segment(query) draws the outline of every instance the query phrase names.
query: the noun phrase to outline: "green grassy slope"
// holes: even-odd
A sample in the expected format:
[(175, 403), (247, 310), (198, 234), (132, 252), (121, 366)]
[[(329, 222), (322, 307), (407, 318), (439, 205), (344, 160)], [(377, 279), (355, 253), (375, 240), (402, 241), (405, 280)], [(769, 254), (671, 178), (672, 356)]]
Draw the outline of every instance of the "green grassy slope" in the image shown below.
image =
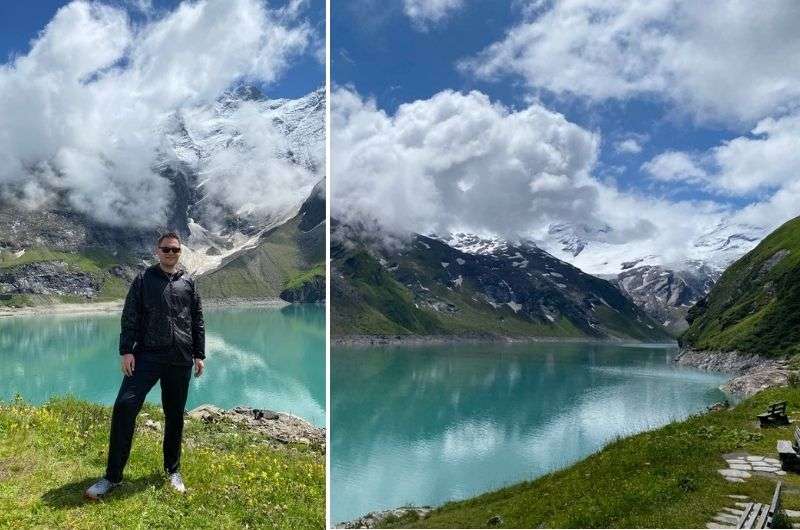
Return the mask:
[(38, 247), (27, 248), (21, 256), (16, 257), (9, 251), (0, 251), (0, 273), (15, 271), (26, 265), (45, 262), (65, 262), (69, 269), (86, 273), (92, 276), (102, 287), (97, 297), (92, 298), (76, 295), (13, 294), (0, 298), (0, 307), (18, 307), (57, 303), (73, 303), (110, 301), (124, 298), (128, 288), (126, 280), (110, 273), (109, 270), (116, 265), (133, 263), (134, 257), (126, 255), (115, 255), (106, 249), (90, 248), (77, 252), (67, 252)]
[(298, 226), (302, 220), (297, 217), (265, 233), (258, 245), (241, 253), (224, 263), (222, 267), (199, 277), (199, 284), (202, 295), (207, 299), (219, 299), (230, 298), (253, 299), (278, 298), (280, 294), (291, 282), (306, 281), (312, 277), (304, 274), (308, 271), (321, 268), (324, 257), (319, 257), (319, 246), (324, 251), (324, 245), (314, 244), (300, 244), (299, 241), (311, 240), (320, 233), (324, 239), (324, 225), (319, 226), (313, 230), (314, 234), (300, 232)]
[[(527, 528), (702, 528), (724, 507), (734, 506), (729, 494), (742, 494), (761, 502), (770, 502), (775, 485), (774, 479), (756, 476), (743, 483), (728, 483), (716, 470), (726, 466), (722, 454), (736, 451), (777, 457), (775, 449), (777, 439), (791, 439), (794, 426), (761, 430), (754, 419), (770, 402), (787, 399), (789, 413), (800, 414), (800, 388), (781, 388), (764, 391), (729, 410), (701, 415), (651, 431), (614, 441), (602, 450), (566, 469), (462, 501), (444, 504), (424, 519), (409, 518), (387, 522), (384, 527), (431, 528), (486, 528), (488, 519), (498, 514), (504, 522), (496, 527)], [(783, 508), (800, 509), (800, 475), (791, 473), (781, 478), (786, 487), (782, 498)]]
[[(335, 310), (331, 312), (331, 334), (336, 335), (365, 334), (439, 334), (445, 332), (444, 324), (435, 316), (421, 310), (414, 306), (413, 295), (401, 284), (394, 279), (374, 258), (364, 251), (358, 251), (348, 256), (342, 256), (332, 273), (333, 277), (331, 294)], [(336, 281), (339, 275), (347, 276), (347, 281)]]
[(680, 337), (680, 345), (703, 350), (736, 350), (768, 356), (787, 356), (800, 353), (800, 216), (786, 223), (767, 237), (754, 249), (729, 267), (714, 287), (707, 298), (691, 309), (688, 318), (691, 327)]
[[(289, 528), (323, 528), (325, 519), (325, 456), (305, 447), (271, 447), (262, 437), (231, 424), (208, 424), (187, 419), (181, 470), (189, 491), (184, 497), (166, 488), (162, 471), (161, 434), (142, 427), (145, 418), (140, 416), (136, 436), (123, 485), (100, 502), (83, 500), (82, 492), (104, 473), (111, 409), (68, 398), (60, 398), (38, 408), (21, 402), (0, 403), (0, 528)], [(163, 422), (159, 407), (147, 404), (144, 409), (150, 416)]]

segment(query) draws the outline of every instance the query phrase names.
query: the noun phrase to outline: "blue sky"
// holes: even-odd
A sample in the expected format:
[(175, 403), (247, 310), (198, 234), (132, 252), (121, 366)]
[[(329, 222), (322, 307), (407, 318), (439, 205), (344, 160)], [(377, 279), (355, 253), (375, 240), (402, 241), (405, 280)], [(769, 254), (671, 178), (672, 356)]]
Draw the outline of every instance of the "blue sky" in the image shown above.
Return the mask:
[[(62, 0), (38, 0), (34, 2), (0, 2), (0, 56), (3, 62), (7, 62), (10, 57), (27, 54), (30, 50), (30, 43), (44, 28), (60, 8), (69, 2)], [(310, 51), (296, 58), (280, 79), (263, 88), (270, 97), (284, 97), (295, 98), (306, 94), (324, 85), (325, 67)], [(325, 0), (310, 0), (304, 12), (304, 18), (307, 18), (320, 42), (324, 42), (325, 22)], [(111, 0), (101, 3), (126, 9), (132, 19), (138, 23), (144, 23), (148, 16), (138, 7), (139, 3), (134, 1)], [(175, 9), (180, 2), (176, 0), (153, 0), (150, 4), (153, 10), (152, 16), (156, 16)], [(289, 0), (272, 0), (268, 5), (274, 8), (279, 8), (288, 4)]]
[[(466, 91), (477, 89), (510, 107), (524, 107), (530, 92), (516, 79), (505, 79), (500, 82), (485, 81), (459, 71), (455, 66), (459, 60), (476, 54), (493, 42), (502, 38), (506, 30), (521, 19), (520, 9), (514, 7), (512, 2), (469, 2), (444, 22), (420, 31), (404, 13), (400, 0), (377, 1), (341, 0), (332, 4), (332, 81), (340, 85), (352, 84), (361, 94), (374, 97), (381, 108), (393, 113), (401, 103), (427, 98), (443, 89)], [(617, 181), (622, 188), (652, 188), (652, 183), (642, 181), (640, 166), (653, 156), (667, 149), (688, 150), (705, 150), (738, 134), (722, 127), (696, 126), (689, 120), (674, 117), (668, 105), (651, 98), (639, 98), (623, 101), (608, 101), (600, 105), (589, 105), (579, 99), (566, 99), (543, 93), (538, 96), (546, 106), (563, 114), (571, 121), (591, 130), (600, 131), (605, 142), (601, 150), (601, 172), (624, 168)], [(649, 139), (639, 154), (619, 154), (610, 145), (620, 137), (630, 133), (647, 134)], [(701, 189), (654, 188), (648, 192), (666, 194), (679, 199), (706, 199), (711, 197)], [(735, 205), (747, 204), (748, 199), (716, 197), (721, 201)]]
[[(483, 1), (479, 0), (340, 0), (332, 4), (331, 45), (333, 85), (357, 95), (362, 103), (332, 104), (341, 135), (334, 129), (334, 187), (337, 179), (336, 158), (348, 161), (340, 182), (363, 169), (379, 180), (381, 160), (372, 157), (362, 169), (369, 144), (355, 128), (367, 123), (385, 139), (393, 136), (401, 145), (385, 159), (389, 168), (405, 157), (408, 168), (423, 157), (439, 161), (453, 149), (435, 152), (439, 136), (414, 132), (422, 116), (449, 115), (442, 110), (464, 104), (463, 128), (485, 126), (492, 121), (469, 123), (471, 111), (483, 105), (432, 96), (446, 89), (464, 94), (475, 89), (513, 114), (537, 104), (600, 139), (596, 161), (590, 157), (547, 182), (532, 183), (556, 166), (527, 165), (521, 157), (514, 172), (481, 177), (503, 187), (508, 182), (509, 199), (525, 207), (511, 211), (498, 204), (496, 213), (481, 212), (481, 217), (452, 214), (453, 205), (480, 211), (479, 199), (466, 199), (478, 186), (454, 195), (449, 192), (464, 174), (495, 172), (486, 155), (442, 169), (433, 162), (420, 162), (418, 178), (393, 175), (396, 185), (369, 183), (370, 189), (387, 191), (387, 199), (422, 186), (438, 192), (439, 210), (450, 210), (446, 216), (421, 211), (416, 229), (458, 225), (496, 233), (485, 220), (500, 214), (537, 217), (520, 235), (541, 234), (543, 221), (590, 225), (608, 221), (622, 242), (638, 241), (647, 250), (674, 246), (680, 239), (700, 238), (721, 223), (762, 233), (800, 213), (800, 175), (794, 151), (800, 147), (800, 65), (785, 58), (800, 56), (800, 4), (785, 0), (757, 9), (747, 3), (717, 0), (701, 3), (657, 0), (651, 2), (548, 0)], [(529, 145), (557, 151), (567, 159), (576, 152), (564, 144), (572, 130), (552, 115), (549, 119), (564, 135)], [(517, 198), (528, 182), (537, 189), (562, 190), (535, 208)], [(356, 194), (356, 183), (347, 183), (346, 208), (365, 201)], [(585, 208), (573, 205), (575, 193), (588, 193)], [(513, 149), (516, 139), (498, 143), (498, 149)], [(553, 206), (556, 201), (565, 202), (563, 220)], [(669, 234), (666, 225), (675, 219), (685, 220)], [(419, 104), (398, 113), (399, 106), (416, 100)], [(581, 137), (579, 150), (591, 144), (591, 138)], [(512, 125), (497, 117), (499, 129)], [(533, 203), (547, 195), (531, 193)], [(426, 126), (430, 132), (438, 125), (431, 120)], [(371, 99), (379, 111), (367, 110)]]

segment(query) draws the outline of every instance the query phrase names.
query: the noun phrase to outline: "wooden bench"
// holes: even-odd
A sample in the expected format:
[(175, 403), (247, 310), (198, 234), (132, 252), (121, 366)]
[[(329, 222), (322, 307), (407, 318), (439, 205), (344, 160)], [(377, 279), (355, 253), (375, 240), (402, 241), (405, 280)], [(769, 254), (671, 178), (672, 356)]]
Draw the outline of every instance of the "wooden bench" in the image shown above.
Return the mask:
[(786, 401), (771, 403), (768, 407), (767, 412), (758, 415), (758, 419), (761, 427), (766, 427), (774, 425), (787, 425), (790, 423), (786, 412)]
[(739, 517), (736, 528), (773, 528), (773, 519), (780, 509), (780, 497), (782, 484), (779, 480), (777, 484), (770, 504), (752, 503), (747, 503), (742, 513)]
[(777, 445), (777, 450), (781, 464), (782, 469), (786, 471), (800, 471), (800, 427), (796, 427), (794, 431), (794, 441), (784, 440), (778, 440)]

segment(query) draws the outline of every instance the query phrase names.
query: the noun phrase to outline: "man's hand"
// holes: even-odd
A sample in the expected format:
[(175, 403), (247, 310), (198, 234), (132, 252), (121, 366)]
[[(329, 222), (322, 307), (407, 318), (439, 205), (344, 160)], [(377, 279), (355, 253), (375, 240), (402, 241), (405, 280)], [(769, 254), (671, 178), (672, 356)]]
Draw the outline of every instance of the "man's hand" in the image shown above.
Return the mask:
[(194, 375), (196, 378), (201, 376), (204, 370), (204, 362), (202, 359), (196, 358), (194, 360)]
[(121, 362), (122, 372), (127, 376), (132, 376), (134, 369), (135, 362), (135, 358), (133, 354), (127, 353), (122, 355)]

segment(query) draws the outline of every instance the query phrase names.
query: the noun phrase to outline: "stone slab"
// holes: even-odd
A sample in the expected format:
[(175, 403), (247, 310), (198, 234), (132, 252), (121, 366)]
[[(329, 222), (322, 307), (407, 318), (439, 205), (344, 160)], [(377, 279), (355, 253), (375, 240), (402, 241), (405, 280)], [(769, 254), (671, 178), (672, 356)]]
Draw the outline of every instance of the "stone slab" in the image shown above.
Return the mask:
[(732, 515), (720, 513), (714, 516), (713, 521), (724, 524), (728, 523), (729, 524), (734, 524), (734, 525), (738, 522), (738, 518)]

